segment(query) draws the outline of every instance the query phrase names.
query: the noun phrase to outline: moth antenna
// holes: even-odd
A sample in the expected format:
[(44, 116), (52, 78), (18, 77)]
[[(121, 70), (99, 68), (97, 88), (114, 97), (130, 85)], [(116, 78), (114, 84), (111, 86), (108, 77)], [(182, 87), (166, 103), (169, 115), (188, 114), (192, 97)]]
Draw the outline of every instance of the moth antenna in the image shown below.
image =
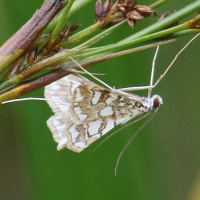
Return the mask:
[(29, 98), (15, 99), (2, 102), (2, 104), (6, 104), (9, 103), (22, 101), (33, 100), (50, 101), (56, 102), (60, 103), (68, 105), (69, 104), (62, 101), (56, 100), (51, 99), (41, 98), (27, 97)]
[(68, 57), (81, 69), (87, 74), (92, 77), (92, 78), (96, 80), (111, 90), (113, 90), (113, 88), (107, 84), (96, 77), (89, 72), (85, 69), (77, 62), (70, 56)]
[[(152, 67), (150, 81), (150, 86), (153, 86), (153, 82), (155, 69), (155, 63), (159, 49), (159, 46), (157, 46), (154, 57), (152, 63)], [(151, 96), (152, 88), (149, 88), (148, 91), (148, 98), (152, 97)]]
[(157, 110), (155, 110), (150, 117), (151, 118), (148, 118), (146, 122), (139, 128), (129, 140), (124, 147), (120, 153), (117, 160), (115, 168), (115, 176), (117, 176), (117, 170), (119, 163), (120, 160), (124, 152), (130, 144), (132, 141), (144, 127), (149, 123), (156, 113)]
[(193, 37), (193, 38), (189, 40), (185, 46), (178, 52), (170, 64), (164, 72), (159, 78), (156, 82), (153, 87), (155, 87), (167, 73), (172, 66), (179, 56), (190, 44), (192, 42), (200, 35), (200, 34), (199, 32), (198, 34)]
[(96, 149), (100, 146), (107, 140), (112, 136), (125, 128), (141, 120), (149, 115), (151, 113), (147, 113), (147, 114), (135, 120), (134, 121), (127, 124), (114, 132), (108, 136), (101, 142), (100, 141), (100, 145), (99, 143), (94, 150), (93, 151), (93, 152), (97, 150)]

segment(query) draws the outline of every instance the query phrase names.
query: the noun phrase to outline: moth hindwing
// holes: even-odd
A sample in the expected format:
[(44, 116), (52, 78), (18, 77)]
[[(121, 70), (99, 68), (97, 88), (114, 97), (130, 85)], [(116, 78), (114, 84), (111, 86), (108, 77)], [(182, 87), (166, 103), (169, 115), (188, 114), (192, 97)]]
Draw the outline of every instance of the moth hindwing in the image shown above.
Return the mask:
[(155, 95), (150, 98), (141, 97), (130, 93), (120, 91), (115, 89), (111, 90), (106, 89), (92, 82), (85, 78), (81, 78), (73, 75), (69, 75), (57, 81), (56, 81), (45, 87), (45, 97), (52, 110), (56, 113), (46, 122), (51, 131), (54, 139), (58, 144), (57, 148), (58, 150), (66, 148), (79, 153), (100, 137), (108, 132), (117, 125), (125, 123), (131, 119), (140, 115), (157, 109), (162, 102), (161, 96)]

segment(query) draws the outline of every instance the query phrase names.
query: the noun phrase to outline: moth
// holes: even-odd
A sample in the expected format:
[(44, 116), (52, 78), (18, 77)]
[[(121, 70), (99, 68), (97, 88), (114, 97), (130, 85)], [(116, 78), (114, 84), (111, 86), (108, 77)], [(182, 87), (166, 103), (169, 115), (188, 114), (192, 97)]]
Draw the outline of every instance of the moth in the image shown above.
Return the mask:
[(60, 150), (66, 148), (76, 152), (80, 152), (90, 145), (92, 143), (115, 127), (116, 125), (125, 123), (133, 118), (134, 118), (148, 112), (157, 110), (162, 102), (162, 98), (156, 94), (149, 98), (142, 97), (129, 93), (114, 89), (110, 90), (104, 88), (85, 78), (83, 78), (73, 75), (69, 75), (45, 87), (45, 98), (55, 114), (46, 122), (53, 135), (54, 140), (58, 143), (57, 149)]

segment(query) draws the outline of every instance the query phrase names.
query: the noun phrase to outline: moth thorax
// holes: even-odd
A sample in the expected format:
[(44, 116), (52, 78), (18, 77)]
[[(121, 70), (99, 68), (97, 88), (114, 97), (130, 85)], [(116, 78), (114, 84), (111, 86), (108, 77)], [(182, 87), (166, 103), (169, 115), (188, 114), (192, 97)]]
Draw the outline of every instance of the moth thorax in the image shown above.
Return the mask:
[(163, 105), (163, 101), (162, 98), (158, 95), (153, 95), (152, 98), (152, 108), (153, 110), (157, 110), (162, 103)]

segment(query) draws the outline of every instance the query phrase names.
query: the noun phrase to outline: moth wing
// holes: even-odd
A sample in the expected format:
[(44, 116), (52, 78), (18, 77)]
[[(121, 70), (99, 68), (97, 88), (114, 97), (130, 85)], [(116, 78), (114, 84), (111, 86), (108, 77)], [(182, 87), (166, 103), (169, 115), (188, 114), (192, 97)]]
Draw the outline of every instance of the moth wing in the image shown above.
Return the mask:
[(60, 150), (64, 148), (67, 148), (75, 152), (80, 152), (90, 145), (92, 143), (111, 130), (111, 129), (115, 127), (115, 121), (111, 119), (106, 120), (97, 119), (99, 120), (94, 121), (78, 123), (70, 120), (70, 117), (66, 117), (61, 114), (61, 115), (56, 114), (50, 118), (47, 122), (47, 124), (53, 135), (54, 140), (58, 143), (57, 148), (57, 150)]
[[(53, 83), (45, 88), (45, 98), (54, 100), (48, 102), (52, 109), (56, 114), (47, 121), (47, 124), (51, 131), (54, 139), (58, 144), (57, 148), (58, 150), (66, 148), (79, 153), (103, 135), (108, 132), (117, 125), (121, 123), (123, 124), (134, 117), (144, 113), (138, 108), (134, 108), (134, 112), (127, 112), (133, 108), (131, 100), (138, 101), (139, 96), (130, 94), (119, 91), (111, 91), (101, 87), (86, 79), (71, 75), (70, 75)], [(56, 101), (63, 101), (61, 102), (54, 102)]]
[(84, 122), (95, 121), (99, 119), (103, 120), (112, 119), (116, 121), (116, 124), (124, 123), (133, 118), (142, 114), (148, 110), (148, 108), (144, 108), (142, 111), (142, 108), (135, 106), (135, 102), (141, 105), (149, 104), (145, 99), (145, 98), (115, 90), (114, 91), (108, 90), (100, 86), (96, 85), (79, 85), (74, 91), (71, 100), (70, 112), (73, 118), (77, 121)]
[(79, 86), (80, 85), (90, 84), (94, 84), (94, 83), (85, 78), (81, 78), (73, 75), (68, 75), (50, 84), (45, 87), (45, 93), (44, 91), (45, 98), (46, 98), (49, 105), (55, 113), (60, 112), (65, 112), (63, 113), (69, 112), (69, 108), (72, 94), (73, 94), (75, 88)]

